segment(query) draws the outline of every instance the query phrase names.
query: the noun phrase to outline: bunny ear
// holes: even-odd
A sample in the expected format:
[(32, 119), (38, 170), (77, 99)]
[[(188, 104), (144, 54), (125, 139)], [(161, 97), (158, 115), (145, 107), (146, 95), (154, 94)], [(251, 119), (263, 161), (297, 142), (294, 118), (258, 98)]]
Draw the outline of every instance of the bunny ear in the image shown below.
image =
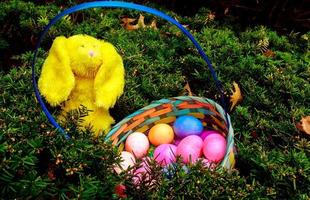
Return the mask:
[(67, 99), (71, 91), (74, 87), (75, 82), (74, 75), (71, 69), (69, 56), (66, 47), (68, 44), (67, 40), (64, 36), (60, 36), (55, 39), (49, 52), (49, 54), (45, 61), (43, 65), (41, 74), (38, 83), (39, 88), (40, 92), (51, 105), (54, 106), (58, 105)]
[(113, 107), (115, 103), (118, 98), (123, 92), (124, 84), (125, 84), (124, 75), (125, 75), (123, 63), (121, 56), (117, 52), (113, 45), (107, 42), (103, 42), (101, 53), (102, 53), (102, 57), (103, 63), (96, 75), (94, 83), (95, 94), (95, 98), (96, 98), (95, 102), (98, 107), (102, 107), (106, 109)]

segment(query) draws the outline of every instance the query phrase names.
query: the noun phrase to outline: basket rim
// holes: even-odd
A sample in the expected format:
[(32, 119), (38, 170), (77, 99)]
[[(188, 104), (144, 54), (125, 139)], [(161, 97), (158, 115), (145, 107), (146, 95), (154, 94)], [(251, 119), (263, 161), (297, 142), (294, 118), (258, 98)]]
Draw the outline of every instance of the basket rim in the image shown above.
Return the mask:
[[(222, 108), (223, 107), (211, 99), (205, 97), (191, 96), (178, 96), (176, 97), (165, 98), (158, 100), (152, 101), (150, 104), (135, 111), (124, 118), (112, 127), (105, 137), (105, 142), (112, 142), (115, 146), (119, 146), (125, 141), (128, 135), (136, 131), (129, 130), (124, 133), (121, 138), (118, 138), (121, 134), (117, 136), (113, 139), (113, 135), (119, 132), (122, 133), (123, 130), (121, 130), (124, 125), (128, 125), (126, 123), (130, 122), (131, 119), (140, 114), (148, 110), (150, 110), (160, 105), (174, 101), (178, 101), (182, 102), (192, 100), (208, 103), (212, 105), (219, 113), (226, 124), (227, 128), (226, 140), (227, 142), (225, 157), (224, 158), (219, 165), (225, 168), (230, 169), (234, 166), (234, 158), (230, 158), (234, 155), (234, 132), (231, 123), (229, 114)], [(155, 122), (159, 120), (157, 119)]]

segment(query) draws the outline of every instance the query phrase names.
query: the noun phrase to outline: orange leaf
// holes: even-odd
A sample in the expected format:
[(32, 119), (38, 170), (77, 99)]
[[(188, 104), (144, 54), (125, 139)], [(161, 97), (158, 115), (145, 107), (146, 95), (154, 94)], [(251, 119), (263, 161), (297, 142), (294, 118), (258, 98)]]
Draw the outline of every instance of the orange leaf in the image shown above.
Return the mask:
[(234, 92), (232, 89), (232, 95), (230, 97), (231, 106), (230, 111), (243, 99), (239, 85), (235, 82), (233, 82), (234, 90)]
[(268, 49), (269, 50), (267, 50), (262, 54), (265, 55), (267, 57), (275, 57), (276, 53)]
[(153, 20), (149, 26), (145, 25), (144, 18), (144, 16), (140, 14), (140, 15), (136, 24), (131, 24), (136, 21), (136, 19), (130, 18), (123, 18), (121, 19), (122, 23), (122, 25), (125, 29), (130, 30), (134, 30), (147, 27), (155, 29), (157, 29), (156, 20)]
[(301, 122), (296, 124), (296, 128), (301, 131), (306, 133), (306, 134), (310, 135), (310, 116), (305, 116), (307, 117), (302, 117)]
[(129, 30), (133, 30), (136, 28), (134, 26), (129, 23), (131, 23), (135, 21), (136, 21), (136, 19), (130, 18), (122, 18), (121, 21), (122, 21), (122, 25), (125, 29)]
[(132, 22), (136, 21), (136, 19), (130, 18), (123, 18), (120, 20), (124, 23), (123, 24), (133, 23)]

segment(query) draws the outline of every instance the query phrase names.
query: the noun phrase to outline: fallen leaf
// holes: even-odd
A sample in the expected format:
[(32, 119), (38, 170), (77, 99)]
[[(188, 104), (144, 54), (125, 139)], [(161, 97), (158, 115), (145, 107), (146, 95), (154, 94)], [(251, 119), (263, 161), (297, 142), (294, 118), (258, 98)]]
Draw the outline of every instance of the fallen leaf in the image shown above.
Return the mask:
[(268, 49), (263, 53), (264, 56), (269, 57), (275, 57), (276, 53)]
[(213, 21), (215, 18), (216, 17), (215, 12), (211, 12), (207, 15), (208, 21)]
[(152, 24), (148, 27), (155, 29), (156, 31), (157, 27), (157, 23), (156, 20), (154, 20), (150, 23)]
[(233, 82), (234, 90), (232, 90), (232, 96), (231, 94), (230, 99), (231, 105), (230, 110), (231, 112), (233, 108), (243, 99), (239, 85), (235, 82)]
[(229, 11), (229, 10), (228, 6), (224, 11), (224, 15), (227, 15)]
[(137, 29), (149, 27), (150, 28), (157, 29), (156, 20), (153, 20), (149, 26), (145, 25), (144, 18), (144, 16), (140, 14), (140, 15), (136, 24), (131, 24), (137, 20), (133, 18), (123, 18), (121, 19), (122, 23), (122, 25), (125, 29), (130, 30), (135, 30)]
[(183, 89), (185, 90), (182, 92), (182, 95), (186, 95), (187, 94), (189, 96), (194, 96), (192, 92), (188, 82), (187, 82)]
[(137, 28), (142, 28), (146, 27), (145, 22), (144, 24), (144, 19), (145, 17), (144, 16), (140, 14), (137, 25), (139, 27)]
[(310, 116), (305, 116), (307, 117), (302, 117), (301, 122), (296, 124), (296, 128), (301, 131), (306, 133), (306, 134), (310, 135)]
[(131, 24), (131, 23), (136, 21), (136, 19), (132, 18), (122, 18), (121, 21), (123, 22), (122, 25), (126, 30), (133, 30), (138, 29), (138, 24), (134, 25)]
[(122, 18), (121, 20), (123, 23), (124, 24), (132, 23), (133, 22), (137, 20), (133, 18)]

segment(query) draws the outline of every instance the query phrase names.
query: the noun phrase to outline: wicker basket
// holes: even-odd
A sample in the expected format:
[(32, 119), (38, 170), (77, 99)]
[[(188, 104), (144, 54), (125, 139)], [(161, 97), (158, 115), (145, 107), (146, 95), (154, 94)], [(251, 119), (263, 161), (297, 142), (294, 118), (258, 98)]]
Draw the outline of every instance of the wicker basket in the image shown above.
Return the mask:
[[(225, 157), (219, 165), (230, 170), (234, 165), (235, 161), (234, 156), (234, 144), (233, 129), (230, 122), (230, 117), (220, 105), (209, 99), (201, 97), (184, 96), (165, 99), (153, 102), (149, 105), (139, 110), (128, 116), (120, 122), (116, 124), (106, 136), (106, 140), (112, 140), (113, 144), (118, 145), (122, 148), (122, 144), (128, 136), (135, 131), (139, 131), (147, 134), (149, 129), (156, 123), (173, 123), (177, 116), (186, 115), (192, 115), (200, 119), (207, 128), (221, 131), (225, 136), (227, 140), (227, 151)], [(209, 59), (201, 47), (188, 30), (173, 18), (157, 10), (141, 5), (131, 3), (116, 1), (96, 1), (79, 4), (61, 12), (50, 21), (41, 34), (37, 43), (32, 63), (32, 77), (33, 85), (36, 97), (41, 106), (43, 111), (53, 126), (69, 140), (71, 139), (64, 129), (60, 126), (49, 111), (42, 98), (38, 90), (35, 72), (35, 66), (39, 48), (44, 37), (47, 33), (49, 29), (63, 17), (72, 13), (86, 9), (97, 8), (121, 8), (142, 11), (156, 16), (166, 20), (180, 29), (185, 36), (191, 41), (198, 51), (201, 56), (204, 60), (209, 68), (217, 88), (222, 96), (223, 98), (223, 93), (221, 85), (217, 78), (216, 74)]]
[(223, 133), (227, 141), (227, 150), (224, 158), (219, 166), (229, 169), (233, 168), (235, 163), (234, 154), (234, 144), (233, 129), (230, 122), (230, 118), (228, 115), (226, 120), (226, 114), (221, 106), (213, 101), (213, 100), (201, 97), (189, 96), (179, 96), (174, 98), (158, 100), (128, 116), (114, 126), (106, 137), (106, 141), (111, 141), (115, 145), (120, 146), (120, 150), (122, 150), (126, 139), (130, 134), (136, 131), (144, 133), (147, 135), (150, 128), (155, 124), (162, 123), (172, 124), (178, 116), (187, 115), (191, 115), (201, 120), (205, 128), (209, 129), (217, 130), (222, 133)]

